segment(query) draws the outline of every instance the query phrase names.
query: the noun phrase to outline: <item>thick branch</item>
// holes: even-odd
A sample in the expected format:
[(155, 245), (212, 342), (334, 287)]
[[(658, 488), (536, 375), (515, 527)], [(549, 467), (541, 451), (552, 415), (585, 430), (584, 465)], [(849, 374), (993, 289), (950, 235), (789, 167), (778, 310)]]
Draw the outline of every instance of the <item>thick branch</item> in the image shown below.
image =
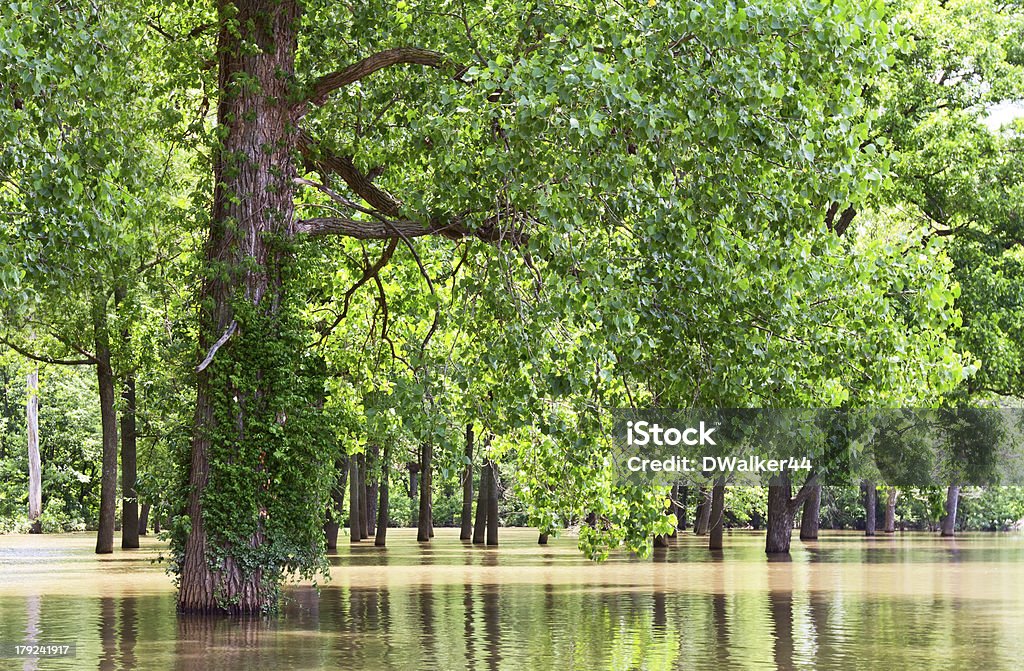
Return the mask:
[(393, 217), (398, 216), (400, 203), (397, 199), (378, 187), (365, 175), (358, 170), (350, 157), (334, 155), (324, 156), (318, 155), (311, 137), (303, 131), (299, 137), (299, 149), (307, 159), (312, 167), (322, 173), (333, 174), (338, 176), (362, 199), (386, 216)]
[[(839, 203), (833, 202), (830, 206), (826, 214), (826, 224), (829, 230), (833, 231), (836, 235), (841, 237), (849, 227), (856, 215), (856, 211), (852, 206), (848, 206), (840, 214), (839, 209)], [(838, 221), (835, 216), (838, 215)]]
[(13, 343), (6, 339), (0, 339), (0, 343), (12, 349), (23, 356), (31, 360), (47, 364), (62, 365), (93, 365), (97, 363), (96, 359), (92, 357), (81, 359), (55, 359), (35, 354)]
[(297, 105), (296, 113), (303, 114), (310, 105), (318, 106), (323, 104), (331, 93), (363, 79), (377, 71), (397, 64), (416, 64), (436, 68), (442, 67), (447, 62), (442, 54), (430, 50), (412, 47), (390, 49), (374, 54), (354, 64), (323, 76), (314, 81), (309, 96)]
[(516, 229), (497, 227), (495, 218), (488, 219), (479, 227), (472, 229), (457, 218), (447, 223), (432, 223), (428, 225), (413, 220), (373, 221), (333, 217), (331, 218), (314, 218), (298, 221), (297, 231), (314, 236), (339, 235), (361, 239), (375, 239), (412, 238), (430, 235), (438, 235), (455, 240), (470, 237), (474, 237), (490, 243), (506, 242), (518, 247), (526, 242), (526, 234)]

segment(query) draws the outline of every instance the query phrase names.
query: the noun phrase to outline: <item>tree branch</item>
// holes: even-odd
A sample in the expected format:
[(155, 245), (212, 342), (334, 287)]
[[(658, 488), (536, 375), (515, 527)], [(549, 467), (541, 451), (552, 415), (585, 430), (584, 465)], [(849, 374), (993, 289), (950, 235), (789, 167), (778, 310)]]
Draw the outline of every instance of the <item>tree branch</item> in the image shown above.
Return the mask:
[(447, 62), (444, 56), (438, 52), (414, 47), (404, 47), (386, 50), (372, 55), (356, 63), (318, 78), (312, 84), (310, 94), (295, 106), (295, 114), (302, 115), (307, 111), (310, 105), (319, 106), (323, 104), (331, 93), (363, 79), (381, 69), (400, 64), (414, 64), (437, 68), (443, 67)]
[(399, 215), (400, 201), (375, 185), (369, 178), (358, 170), (350, 157), (334, 155), (324, 156), (318, 155), (310, 135), (304, 131), (299, 134), (298, 144), (300, 152), (305, 156), (310, 166), (320, 172), (339, 176), (352, 190), (356, 194), (373, 207), (386, 216), (393, 217)]
[(297, 223), (297, 231), (316, 237), (327, 235), (339, 235), (361, 239), (377, 239), (384, 240), (420, 237), (430, 235), (437, 235), (454, 240), (472, 237), (491, 243), (507, 242), (516, 247), (522, 246), (528, 239), (527, 234), (515, 228), (501, 228), (496, 225), (497, 217), (488, 218), (482, 225), (474, 229), (467, 227), (458, 216), (446, 223), (434, 222), (427, 224), (412, 220), (380, 220), (374, 221), (335, 217), (303, 219)]
[(207, 368), (213, 360), (216, 353), (237, 330), (237, 322), (233, 319), (222, 336), (213, 345), (202, 362), (195, 369), (197, 373), (201, 372)]
[(56, 359), (34, 354), (29, 351), (24, 349), (3, 337), (0, 341), (1, 343), (25, 357), (31, 360), (43, 363), (57, 365), (93, 365), (97, 363), (96, 359), (91, 357), (83, 359)]

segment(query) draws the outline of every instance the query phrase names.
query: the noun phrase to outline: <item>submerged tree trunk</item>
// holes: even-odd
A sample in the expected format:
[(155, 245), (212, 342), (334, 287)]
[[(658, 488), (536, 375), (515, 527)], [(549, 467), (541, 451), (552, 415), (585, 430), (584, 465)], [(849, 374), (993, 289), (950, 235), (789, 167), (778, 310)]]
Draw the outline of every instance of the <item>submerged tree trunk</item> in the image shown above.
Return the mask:
[(697, 516), (695, 521), (694, 534), (700, 536), (707, 535), (711, 516), (711, 500), (710, 502), (711, 493), (706, 486), (701, 486), (698, 491), (698, 497)]
[(884, 533), (895, 533), (895, 518), (896, 506), (898, 495), (898, 490), (894, 487), (890, 485), (887, 492), (887, 499), (884, 520)]
[(349, 520), (350, 542), (359, 542), (362, 538), (361, 530), (364, 526), (362, 520), (362, 512), (365, 508), (360, 505), (360, 491), (359, 463), (357, 455), (350, 455), (349, 460)]
[(366, 456), (366, 467), (364, 472), (369, 476), (364, 488), (366, 505), (366, 537), (376, 537), (376, 524), (378, 503), (377, 499), (379, 490), (378, 479), (380, 470), (380, 449), (378, 445), (371, 445)]
[(335, 462), (335, 474), (336, 480), (330, 495), (331, 499), (324, 526), (326, 545), (327, 550), (335, 550), (344, 512), (345, 500), (345, 491), (348, 484), (349, 459), (347, 454), (342, 454)]
[(38, 370), (36, 366), (27, 376), (27, 391), (26, 412), (29, 488), (28, 505), (28, 517), (31, 524), (30, 533), (39, 534), (42, 530), (39, 518), (42, 512), (41, 464), (39, 448), (38, 419)]
[(125, 378), (122, 393), (122, 410), (120, 419), (122, 500), (122, 549), (133, 549), (139, 547), (139, 509), (136, 486), (137, 480), (136, 392), (136, 381), (134, 373), (129, 373)]
[(864, 481), (862, 487), (864, 498), (865, 520), (865, 536), (876, 536), (877, 506), (877, 490), (874, 481)]
[[(297, 139), (291, 102), (300, 11), (298, 0), (220, 0), (218, 4), (219, 42), (218, 120), (219, 144), (214, 151), (214, 200), (205, 255), (206, 271), (197, 303), (201, 306), (199, 343), (206, 358), (198, 371), (194, 437), (192, 441), (187, 512), (191, 524), (180, 564), (179, 610), (195, 612), (226, 611), (237, 613), (256, 613), (273, 604), (278, 590), (274, 580), (265, 580), (263, 568), (244, 566), (236, 559), (231, 545), (221, 537), (225, 553), (210, 547), (210, 536), (218, 530), (207, 528), (203, 501), (223, 493), (208, 491), (212, 471), (231, 459), (255, 458), (238, 450), (237, 443), (222, 442), (226, 427), (218, 427), (220, 408), (242, 407), (255, 399), (247, 394), (233, 403), (234, 391), (217, 372), (217, 362), (211, 358), (239, 327), (234, 308), (244, 302), (258, 309), (264, 318), (281, 316), (282, 272), (289, 252), (279, 242), (292, 236), (295, 230), (293, 195)], [(261, 549), (267, 540), (265, 522), (253, 519), (254, 532), (243, 542), (251, 549)], [(246, 415), (240, 409), (229, 421), (239, 426), (240, 443), (245, 437)]]
[(370, 507), (368, 501), (368, 493), (366, 476), (367, 466), (367, 455), (363, 453), (357, 456), (359, 464), (358, 473), (358, 484), (359, 530), (360, 540), (364, 540), (370, 537), (369, 531), (370, 523), (369, 519)]
[(481, 466), (480, 484), (475, 516), (475, 521), (472, 539), (472, 544), (483, 544), (485, 540), (486, 527), (487, 521), (487, 511), (489, 503), (489, 489), (491, 485), (489, 477), (489, 470), (486, 460)]
[(800, 540), (816, 540), (818, 537), (820, 522), (821, 485), (814, 485), (810, 494), (804, 502), (801, 519)]
[(141, 509), (138, 526), (138, 532), (140, 536), (144, 536), (148, 535), (148, 520), (152, 504), (146, 503), (141, 505)]
[(678, 490), (679, 497), (678, 504), (678, 508), (679, 514), (677, 518), (677, 529), (681, 531), (685, 531), (687, 527), (687, 502), (689, 490), (689, 487), (685, 485), (679, 485)]
[(419, 522), (417, 529), (417, 541), (426, 542), (430, 540), (432, 523), (432, 467), (433, 447), (431, 441), (423, 443), (420, 477)]
[(97, 534), (96, 553), (104, 554), (113, 552), (113, 539), (115, 520), (118, 456), (118, 441), (114, 377), (111, 365), (111, 355), (107, 330), (106, 307), (103, 300), (99, 298), (94, 308), (94, 334), (96, 346), (95, 356), (100, 404), (102, 435), (102, 460), (99, 523)]
[(419, 472), (420, 468), (418, 462), (411, 462), (408, 464), (409, 478), (409, 493), (411, 513), (411, 526), (415, 528), (419, 528)]
[(956, 484), (952, 484), (947, 488), (947, 493), (945, 507), (945, 514), (941, 522), (941, 536), (946, 537), (951, 537), (955, 535), (955, 529), (957, 513), (960, 486)]
[(498, 545), (498, 533), (499, 523), (498, 512), (499, 492), (497, 474), (497, 466), (494, 461), (489, 459), (488, 462), (488, 468), (490, 472), (489, 478), (487, 516), (486, 545)]
[(724, 504), (725, 478), (720, 476), (716, 481), (712, 489), (710, 512), (709, 550), (718, 550), (723, 548), (724, 518)]
[(472, 469), (474, 434), (472, 424), (468, 424), (466, 428), (464, 454), (465, 464), (462, 477), (463, 493), (463, 501), (462, 506), (460, 540), (471, 540), (473, 531), (473, 467)]
[(389, 467), (391, 456), (390, 441), (384, 448), (383, 458), (380, 463), (379, 496), (374, 545), (383, 548), (386, 544), (386, 537), (389, 520), (389, 509), (390, 471)]
[(773, 478), (768, 488), (768, 504), (766, 544), (766, 554), (788, 554), (791, 545), (792, 531), (796, 512), (813, 493), (817, 482), (813, 476), (805, 482), (796, 496), (792, 496), (792, 486), (788, 474), (781, 474)]

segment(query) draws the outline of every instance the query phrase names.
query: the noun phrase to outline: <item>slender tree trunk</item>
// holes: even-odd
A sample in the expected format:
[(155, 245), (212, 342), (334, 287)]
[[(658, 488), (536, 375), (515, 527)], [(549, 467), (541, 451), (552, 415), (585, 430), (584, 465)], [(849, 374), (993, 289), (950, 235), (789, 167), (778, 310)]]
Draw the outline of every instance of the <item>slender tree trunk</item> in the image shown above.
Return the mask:
[(680, 485), (677, 483), (673, 483), (671, 487), (669, 498), (670, 498), (669, 513), (676, 518), (676, 524), (673, 525), (672, 531), (668, 534), (671, 539), (677, 537), (678, 523), (681, 517), (681, 511), (678, 500)]
[(945, 508), (946, 513), (941, 522), (941, 536), (946, 537), (953, 537), (955, 534), (955, 529), (957, 514), (960, 485), (953, 484), (948, 487)]
[(475, 516), (475, 522), (472, 539), (472, 544), (483, 544), (485, 540), (485, 536), (487, 523), (487, 511), (489, 503), (489, 490), (490, 484), (488, 462), (485, 460), (481, 467), (480, 484)]
[(884, 520), (884, 533), (895, 533), (895, 518), (896, 506), (898, 495), (898, 490), (894, 487), (890, 485), (887, 492), (887, 499)]
[(386, 547), (386, 537), (389, 520), (389, 496), (391, 447), (390, 442), (384, 448), (383, 458), (380, 463), (379, 496), (379, 504), (377, 508), (377, 515), (374, 546)]
[(677, 529), (681, 531), (685, 531), (687, 527), (687, 508), (689, 487), (685, 485), (679, 485), (679, 514), (678, 518)]
[(151, 506), (149, 503), (142, 504), (138, 525), (138, 530), (139, 536), (144, 536), (148, 535), (148, 522)]
[(701, 486), (699, 490), (698, 516), (695, 525), (694, 534), (700, 536), (707, 534), (711, 517), (711, 493), (706, 486)]
[(26, 412), (29, 488), (29, 520), (32, 524), (29, 533), (40, 534), (42, 530), (39, 520), (42, 510), (41, 466), (39, 447), (38, 420), (38, 367), (34, 367), (27, 377), (27, 391)]
[(134, 373), (129, 373), (125, 378), (122, 393), (122, 410), (120, 419), (122, 499), (122, 549), (133, 549), (139, 547), (139, 507), (136, 488), (137, 476), (136, 396), (136, 379)]
[(419, 525), (419, 477), (420, 467), (418, 462), (410, 462), (408, 466), (410, 482), (409, 483), (409, 491), (411, 514), (411, 526), (418, 529)]
[(800, 540), (816, 540), (818, 536), (820, 521), (821, 485), (815, 485), (807, 499), (804, 501), (801, 521)]
[(99, 555), (113, 552), (113, 538), (115, 522), (118, 457), (118, 441), (114, 377), (111, 365), (111, 356), (107, 329), (106, 308), (103, 299), (98, 299), (94, 311), (94, 333), (96, 346), (97, 376), (101, 415), (102, 441), (101, 493), (96, 550)]
[(864, 498), (865, 520), (865, 536), (876, 536), (877, 504), (877, 490), (874, 481), (864, 481), (862, 487)]
[(356, 455), (350, 455), (349, 460), (349, 520), (350, 542), (358, 542), (362, 539), (362, 535), (361, 531), (364, 526), (362, 520), (362, 512), (365, 508), (360, 503), (360, 488), (359, 461)]
[[(199, 344), (206, 356), (237, 328), (233, 306), (243, 300), (260, 308), (268, 318), (281, 314), (282, 272), (289, 253), (274, 241), (294, 235), (295, 225), (293, 196), (297, 139), (292, 108), (295, 57), (300, 15), (298, 0), (219, 0), (218, 89), (219, 146), (214, 151), (214, 199), (206, 254), (206, 271), (197, 304), (201, 305)], [(264, 579), (263, 569), (245, 567), (230, 551), (214, 561), (203, 508), (212, 469), (241, 455), (235, 447), (211, 442), (218, 429), (215, 408), (243, 407), (233, 402), (234, 392), (217, 372), (216, 360), (197, 374), (195, 429), (191, 453), (187, 513), (191, 523), (182, 558), (178, 610), (193, 612), (228, 611), (236, 613), (256, 613), (273, 603), (278, 586)], [(255, 519), (255, 531), (245, 542), (250, 548), (261, 548), (266, 542), (266, 526)], [(229, 420), (244, 429), (247, 421), (242, 412)]]
[(345, 502), (345, 491), (348, 484), (349, 458), (347, 454), (342, 454), (335, 461), (335, 471), (336, 481), (331, 490), (331, 500), (324, 526), (326, 545), (327, 550), (335, 550), (344, 512)]
[(547, 533), (539, 533), (538, 544), (541, 545), (548, 545), (549, 536)]
[(468, 424), (466, 428), (464, 454), (465, 464), (462, 477), (463, 491), (463, 502), (461, 516), (461, 523), (460, 540), (472, 540), (473, 522), (472, 516), (473, 512), (473, 447), (474, 439), (473, 424)]
[(420, 477), (419, 521), (417, 535), (417, 541), (425, 542), (430, 541), (432, 521), (431, 517), (432, 511), (432, 467), (433, 445), (428, 441), (422, 445), (422, 459)]
[(710, 519), (709, 550), (718, 550), (723, 548), (724, 516), (724, 506), (725, 478), (720, 476), (716, 481), (713, 487), (710, 511)]
[(488, 459), (488, 466), (490, 473), (489, 477), (486, 538), (486, 545), (490, 546), (494, 546), (498, 545), (498, 537), (499, 521), (498, 510), (499, 494), (497, 474), (497, 466), (495, 461)]
[(367, 461), (365, 472), (370, 475), (365, 488), (365, 492), (367, 508), (366, 515), (366, 533), (367, 537), (374, 537), (376, 533), (377, 503), (378, 491), (378, 480), (380, 449), (378, 445), (371, 445), (366, 457)]
[(359, 465), (358, 474), (359, 479), (358, 484), (358, 499), (360, 522), (359, 533), (360, 531), (360, 539), (364, 540), (370, 537), (369, 531), (370, 525), (369, 517), (371, 508), (368, 502), (368, 492), (366, 475), (368, 468), (368, 459), (366, 453), (358, 454)]

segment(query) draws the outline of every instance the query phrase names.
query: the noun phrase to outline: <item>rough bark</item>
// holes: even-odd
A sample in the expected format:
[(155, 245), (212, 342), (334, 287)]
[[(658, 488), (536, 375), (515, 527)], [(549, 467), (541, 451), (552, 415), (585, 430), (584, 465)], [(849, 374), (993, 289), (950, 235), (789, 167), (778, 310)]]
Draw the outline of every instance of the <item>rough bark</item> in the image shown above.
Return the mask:
[(426, 542), (430, 540), (432, 522), (431, 518), (432, 488), (432, 468), (433, 446), (429, 441), (423, 444), (420, 476), (419, 509), (419, 517), (417, 531), (417, 541)]
[(709, 549), (714, 550), (722, 549), (723, 545), (724, 519), (724, 502), (725, 482), (724, 477), (719, 477), (716, 481), (712, 489), (710, 512)]
[[(293, 87), (294, 60), (299, 26), (298, 0), (220, 0), (218, 7), (220, 31), (218, 49), (218, 120), (220, 145), (214, 155), (214, 195), (210, 231), (205, 253), (207, 272), (200, 290), (200, 346), (205, 353), (236, 323), (232, 303), (240, 299), (262, 308), (269, 317), (280, 311), (281, 271), (286, 252), (273, 242), (275, 235), (288, 237), (294, 234), (293, 182), (296, 176), (293, 160), (297, 148), (290, 99)], [(209, 558), (209, 541), (202, 506), (218, 446), (210, 443), (216, 431), (215, 406), (230, 407), (231, 389), (211, 382), (209, 366), (197, 372), (197, 397), (186, 512), (192, 523), (182, 556), (178, 609), (193, 612), (228, 611), (238, 613), (259, 612), (273, 602), (277, 586), (265, 584), (261, 569), (245, 570), (230, 554), (214, 566)], [(265, 531), (259, 527), (247, 543), (256, 549), (265, 543)], [(245, 418), (241, 415), (235, 419), (244, 428)]]
[(497, 464), (492, 460), (488, 460), (489, 479), (488, 496), (486, 537), (486, 545), (490, 546), (494, 546), (498, 545), (498, 536), (499, 522), (498, 511), (499, 491), (497, 475)]
[(877, 489), (874, 482), (870, 481), (865, 481), (862, 485), (865, 514), (865, 536), (876, 536), (877, 507)]
[(475, 515), (475, 522), (472, 539), (472, 544), (483, 544), (485, 540), (485, 536), (487, 519), (487, 512), (489, 497), (489, 471), (486, 460), (481, 466), (480, 484)]
[(466, 428), (464, 454), (465, 464), (462, 477), (463, 493), (463, 502), (462, 506), (460, 540), (471, 540), (473, 529), (473, 467), (472, 469), (474, 434), (472, 424), (468, 424)]
[(390, 471), (388, 467), (390, 463), (391, 452), (390, 443), (385, 447), (380, 469), (379, 492), (379, 504), (377, 508), (377, 515), (374, 545), (383, 548), (386, 544), (386, 537), (389, 520), (389, 509)]
[(791, 543), (792, 531), (796, 512), (811, 495), (817, 483), (816, 478), (812, 477), (805, 482), (796, 496), (792, 496), (792, 486), (788, 474), (784, 474), (774, 477), (768, 489), (768, 506), (766, 544), (766, 553), (771, 555), (784, 554), (788, 555)]
[(898, 490), (894, 487), (888, 486), (887, 499), (884, 518), (884, 533), (895, 533), (895, 518), (896, 506), (898, 495)]
[(349, 520), (350, 542), (359, 542), (362, 538), (361, 528), (363, 528), (362, 517), (362, 507), (360, 504), (359, 481), (359, 462), (356, 454), (349, 457)]
[(136, 381), (134, 373), (130, 373), (125, 378), (122, 391), (122, 410), (120, 420), (122, 501), (122, 525), (121, 530), (122, 540), (121, 549), (134, 549), (139, 547), (139, 507), (136, 487), (137, 477), (136, 391)]
[(960, 485), (952, 484), (948, 487), (945, 508), (945, 514), (941, 522), (941, 536), (946, 537), (954, 537), (955, 531)]
[(815, 485), (812, 489), (811, 493), (804, 502), (801, 519), (800, 540), (816, 540), (818, 536), (820, 521), (821, 485)]
[(342, 454), (335, 462), (336, 481), (331, 491), (331, 501), (324, 527), (327, 550), (333, 550), (337, 548), (337, 541), (341, 525), (341, 521), (344, 514), (345, 500), (345, 491), (348, 484), (349, 459), (347, 454)]
[(96, 366), (101, 415), (102, 443), (101, 494), (97, 536), (96, 553), (104, 554), (113, 552), (113, 539), (115, 520), (118, 456), (118, 442), (114, 376), (111, 366), (111, 355), (107, 330), (106, 306), (99, 300), (94, 310), (94, 329)]
[(29, 533), (37, 534), (42, 532), (41, 525), (38, 519), (42, 513), (41, 463), (39, 448), (38, 421), (38, 368), (34, 368), (27, 376), (27, 390), (26, 412), (29, 488), (28, 517), (32, 525)]

